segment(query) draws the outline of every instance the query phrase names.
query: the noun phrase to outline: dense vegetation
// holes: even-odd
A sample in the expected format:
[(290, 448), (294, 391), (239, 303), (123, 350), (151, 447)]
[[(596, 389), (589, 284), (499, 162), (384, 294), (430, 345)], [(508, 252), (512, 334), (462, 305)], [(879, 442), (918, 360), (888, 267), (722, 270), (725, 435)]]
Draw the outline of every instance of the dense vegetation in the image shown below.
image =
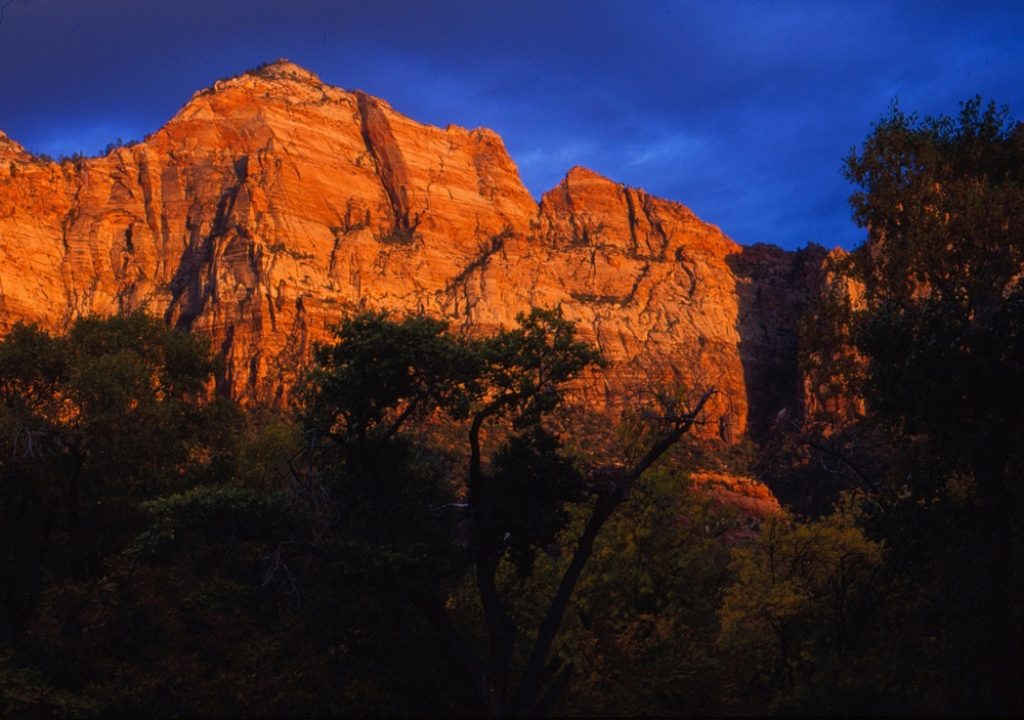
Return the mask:
[(1020, 514), (1024, 416), (1024, 129), (1004, 112), (971, 100), (958, 117), (920, 120), (893, 109), (847, 162), (855, 219), (869, 229), (869, 242), (832, 268), (837, 279), (804, 328), (804, 369), (819, 394), (841, 401), (766, 439), (753, 466), (784, 492), (798, 485), (809, 501), (738, 533), (734, 510), (690, 486), (687, 471), (715, 450), (687, 438), (713, 388), (658, 390), (614, 427), (565, 399), (572, 382), (601, 361), (556, 310), (534, 310), (510, 330), (471, 338), (430, 317), (355, 313), (322, 348), (291, 412), (239, 407), (209, 394), (217, 364), (204, 340), (141, 315), (79, 320), (62, 336), (19, 325), (0, 344), (0, 711), (4, 716), (185, 715), (400, 715), (1021, 714), (1024, 710), (1024, 564)]

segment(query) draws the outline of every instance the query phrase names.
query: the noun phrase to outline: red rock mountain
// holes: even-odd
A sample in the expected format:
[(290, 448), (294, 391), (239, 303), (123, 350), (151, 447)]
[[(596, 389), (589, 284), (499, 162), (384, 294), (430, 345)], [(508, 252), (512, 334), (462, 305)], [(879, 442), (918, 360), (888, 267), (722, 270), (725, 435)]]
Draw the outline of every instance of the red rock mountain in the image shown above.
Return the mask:
[(716, 431), (728, 440), (764, 426), (780, 408), (799, 402), (795, 325), (821, 279), (822, 250), (791, 253), (769, 246), (741, 247), (680, 204), (656, 198), (577, 167), (537, 203), (525, 189), (500, 137), (487, 129), (440, 128), (416, 123), (377, 98), (328, 86), (299, 66), (280, 61), (221, 82), (196, 94), (168, 124), (138, 144), (112, 150), (106, 156), (54, 163), (34, 157), (0, 132), (0, 334), (20, 320), (59, 330), (77, 316), (143, 308), (174, 324), (210, 334), (227, 362), (221, 385), (240, 399), (283, 400), (312, 347), (348, 310), (361, 307), (433, 312), (475, 331), (511, 324), (517, 313), (531, 306), (560, 306), (611, 363), (587, 388), (597, 402), (613, 402), (627, 389), (681, 381), (719, 387)]

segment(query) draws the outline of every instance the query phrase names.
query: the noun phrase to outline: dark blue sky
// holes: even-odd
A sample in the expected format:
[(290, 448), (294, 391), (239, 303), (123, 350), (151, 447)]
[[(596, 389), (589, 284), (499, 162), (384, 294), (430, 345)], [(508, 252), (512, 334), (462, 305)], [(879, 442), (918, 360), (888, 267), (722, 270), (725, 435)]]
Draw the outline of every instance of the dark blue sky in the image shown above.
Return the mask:
[(977, 93), (1010, 106), (1015, 117), (1024, 117), (1024, 2), (650, 2), (357, 2), (133, 0), (0, 0), (4, 10), (0, 31), (0, 128), (31, 150), (50, 154), (95, 153), (117, 138), (140, 138), (165, 123), (194, 91), (267, 60), (286, 57), (318, 73), (325, 82), (381, 96), (400, 111), (422, 122), (491, 127), (503, 136), (529, 190), (538, 197), (577, 164), (684, 204), (740, 242), (772, 242), (792, 249), (809, 241), (852, 247), (863, 235), (849, 220), (848, 187), (840, 172), (843, 158), (897, 96), (903, 109), (924, 114), (956, 113), (959, 102)]

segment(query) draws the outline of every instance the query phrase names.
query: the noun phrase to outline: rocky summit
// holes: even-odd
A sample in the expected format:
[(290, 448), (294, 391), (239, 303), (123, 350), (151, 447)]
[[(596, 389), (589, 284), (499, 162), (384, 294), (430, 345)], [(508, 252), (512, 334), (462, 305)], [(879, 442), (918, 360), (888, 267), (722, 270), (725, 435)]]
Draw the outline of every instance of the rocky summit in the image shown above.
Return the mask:
[(823, 249), (787, 252), (772, 246), (742, 247), (684, 207), (576, 167), (537, 203), (524, 186), (500, 137), (490, 130), (427, 126), (405, 117), (378, 98), (329, 86), (301, 67), (279, 60), (197, 92), (173, 119), (142, 142), (112, 149), (103, 157), (51, 161), (33, 156), (0, 132), (0, 333), (25, 320), (59, 331), (77, 316), (144, 309), (178, 326), (209, 334), (225, 360), (221, 388), (242, 400), (284, 403), (314, 344), (353, 308), (382, 308), (438, 314), (473, 332), (513, 324), (516, 314), (532, 306), (559, 306), (610, 362), (581, 388), (595, 403), (613, 406), (638, 387), (718, 387), (711, 431), (729, 442), (763, 429), (778, 412), (801, 403), (801, 383), (797, 367), (797, 322), (822, 281)]

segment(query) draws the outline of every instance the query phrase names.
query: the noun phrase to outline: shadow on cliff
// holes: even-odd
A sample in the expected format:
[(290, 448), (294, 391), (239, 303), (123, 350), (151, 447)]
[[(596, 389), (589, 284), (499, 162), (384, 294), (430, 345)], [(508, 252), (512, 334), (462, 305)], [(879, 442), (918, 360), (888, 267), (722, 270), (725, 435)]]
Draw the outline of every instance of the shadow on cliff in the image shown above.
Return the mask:
[(822, 265), (827, 254), (824, 248), (814, 244), (797, 251), (786, 251), (773, 245), (755, 244), (727, 257), (726, 262), (735, 276), (738, 305), (737, 331), (740, 337), (739, 350), (748, 402), (748, 436), (759, 444), (786, 416), (798, 422), (804, 413), (803, 386), (799, 364), (799, 324), (822, 281)]
[(248, 157), (244, 156), (233, 161), (234, 181), (222, 189), (214, 215), (210, 219), (208, 232), (203, 233), (203, 207), (194, 201), (186, 214), (185, 225), (189, 238), (177, 263), (175, 273), (168, 284), (173, 298), (165, 314), (165, 322), (180, 328), (191, 329), (193, 322), (202, 312), (215, 293), (215, 276), (213, 269), (217, 241), (225, 236), (229, 228), (235, 225), (232, 216), (236, 199), (248, 173)]

